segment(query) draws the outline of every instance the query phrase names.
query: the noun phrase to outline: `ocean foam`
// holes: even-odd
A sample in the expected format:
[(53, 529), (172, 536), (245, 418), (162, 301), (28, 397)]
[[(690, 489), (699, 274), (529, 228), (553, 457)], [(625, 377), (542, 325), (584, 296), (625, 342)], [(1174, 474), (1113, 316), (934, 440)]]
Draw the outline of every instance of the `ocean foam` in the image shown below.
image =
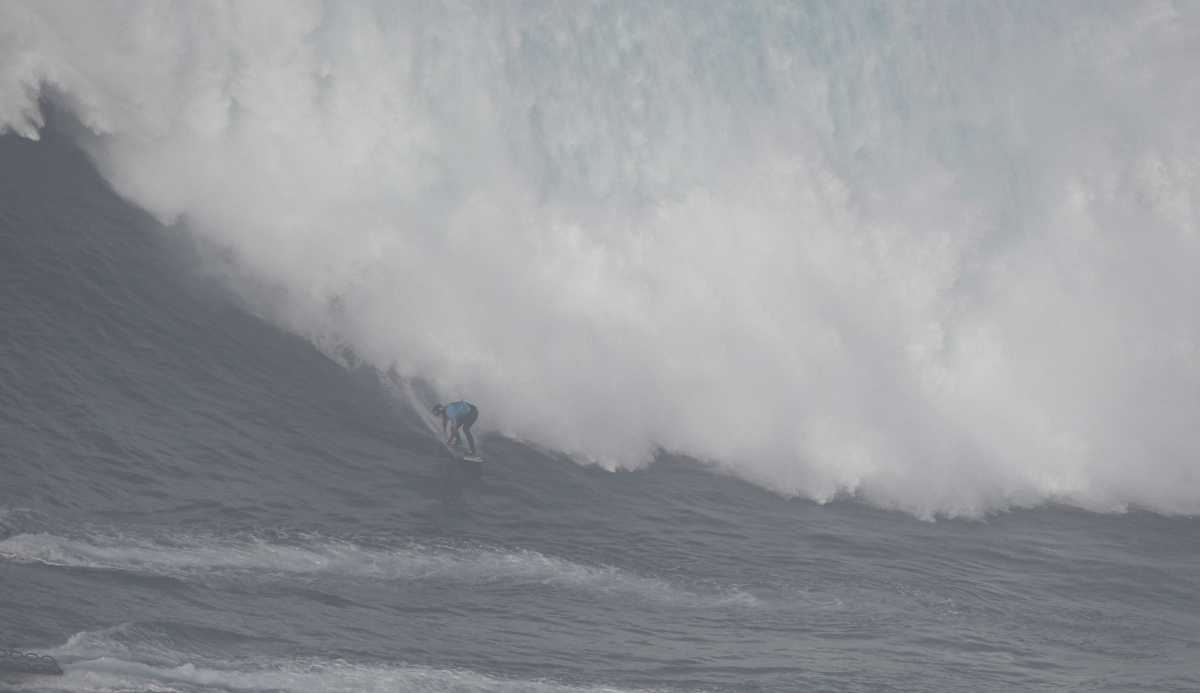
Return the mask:
[(76, 633), (63, 646), (53, 649), (54, 654), (68, 662), (61, 677), (45, 677), (24, 681), (21, 690), (102, 693), (135, 690), (151, 690), (163, 693), (195, 693), (201, 691), (279, 691), (306, 692), (419, 691), (423, 693), (506, 693), (510, 692), (551, 693), (623, 693), (624, 688), (566, 685), (547, 680), (514, 680), (463, 669), (443, 669), (399, 663), (355, 662), (345, 660), (312, 658), (230, 661), (206, 658), (173, 649), (155, 640), (153, 632), (126, 623), (106, 629)]
[(79, 138), (119, 194), (231, 251), (226, 273), (262, 313), (317, 343), (349, 347), (371, 363), (480, 403), (483, 425), (612, 466), (637, 466), (663, 448), (705, 459), (778, 491), (824, 500), (846, 493), (918, 514), (972, 514), (1055, 499), (1100, 511), (1140, 506), (1165, 512), (1200, 513), (1200, 400), (1200, 271), (1200, 135), (1200, 14), (1185, 3), (832, 4), (585, 4), (210, 3), (101, 5), (40, 0), (0, 4), (0, 127), (34, 138), (43, 122), (38, 99), (51, 99), (91, 131)]
[(526, 585), (550, 589), (564, 589), (670, 605), (705, 607), (719, 606), (752, 607), (760, 605), (754, 596), (736, 589), (700, 592), (685, 589), (660, 579), (642, 576), (611, 566), (581, 564), (529, 550), (505, 550), (487, 547), (428, 546), (416, 544), (392, 548), (366, 547), (347, 541), (308, 537), (298, 543), (283, 543), (252, 537), (227, 538), (208, 535), (173, 535), (161, 538), (134, 537), (122, 534), (92, 534), (80, 539), (46, 533), (16, 535), (0, 541), (0, 558), (12, 561), (57, 566), (116, 570), (186, 579), (252, 575), (257, 579), (294, 579), (325, 574), (388, 581), (428, 581), (480, 585)]

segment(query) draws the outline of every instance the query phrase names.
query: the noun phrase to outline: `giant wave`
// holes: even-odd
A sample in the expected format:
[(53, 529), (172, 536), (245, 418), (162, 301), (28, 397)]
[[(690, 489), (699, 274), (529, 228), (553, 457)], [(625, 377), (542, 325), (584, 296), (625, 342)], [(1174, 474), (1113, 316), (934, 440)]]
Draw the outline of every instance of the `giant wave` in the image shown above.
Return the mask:
[(120, 195), (225, 249), (222, 270), (259, 312), (328, 349), (347, 349), (379, 368), (430, 381), (445, 397), (470, 396), (501, 432), (613, 467), (643, 465), (662, 448), (706, 460), (777, 491), (824, 500), (845, 493), (918, 514), (968, 514), (1055, 499), (1096, 510), (1199, 511), (1200, 320), (1192, 305), (1200, 287), (1199, 167), (1200, 11), (1171, 3), (944, 4), (700, 3), (443, 4), (313, 3), (206, 4), (10, 2), (0, 5), (0, 129), (36, 139), (49, 104), (79, 121), (75, 137)]

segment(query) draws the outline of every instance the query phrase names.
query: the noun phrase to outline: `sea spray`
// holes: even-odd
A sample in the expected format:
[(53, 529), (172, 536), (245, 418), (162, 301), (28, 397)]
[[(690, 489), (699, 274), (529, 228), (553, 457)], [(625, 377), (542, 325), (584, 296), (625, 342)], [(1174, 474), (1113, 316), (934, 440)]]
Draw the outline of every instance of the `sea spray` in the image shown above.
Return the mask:
[(1055, 499), (1098, 510), (1200, 511), (1199, 454), (1200, 319), (1191, 306), (1200, 288), (1197, 195), (1200, 18), (1190, 6), (1160, 3), (954, 4), (725, 3), (419, 4), (95, 5), (6, 2), (0, 13), (0, 128), (35, 138), (46, 100), (84, 125), (79, 139), (117, 191), (166, 221), (178, 221), (228, 251), (231, 279), (267, 316), (316, 341), (345, 345), (370, 362), (477, 401), (486, 426), (614, 466), (637, 466), (663, 447), (704, 459), (779, 491), (824, 499), (847, 493), (919, 514), (968, 514)]

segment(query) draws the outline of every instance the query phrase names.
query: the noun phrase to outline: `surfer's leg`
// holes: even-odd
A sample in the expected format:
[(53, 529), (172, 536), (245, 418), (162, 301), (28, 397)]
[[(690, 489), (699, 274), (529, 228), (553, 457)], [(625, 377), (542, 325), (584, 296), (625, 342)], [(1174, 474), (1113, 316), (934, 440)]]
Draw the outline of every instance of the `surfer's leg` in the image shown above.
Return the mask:
[(475, 442), (470, 430), (470, 424), (465, 424), (462, 430), (465, 435), (469, 445), (470, 451), (472, 455), (476, 454)]
[(473, 407), (463, 424), (463, 431), (468, 441), (472, 455), (476, 454), (475, 442), (470, 430), (473, 425), (477, 420), (478, 416), (478, 409)]

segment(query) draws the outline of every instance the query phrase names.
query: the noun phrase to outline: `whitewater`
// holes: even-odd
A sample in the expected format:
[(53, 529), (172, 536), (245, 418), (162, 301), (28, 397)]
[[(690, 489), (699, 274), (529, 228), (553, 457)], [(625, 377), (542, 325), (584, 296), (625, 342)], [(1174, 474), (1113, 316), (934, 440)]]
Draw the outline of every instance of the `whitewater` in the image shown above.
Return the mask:
[[(1200, 682), (1200, 316), (1200, 6), (1175, 2), (606, 2), (0, 2), (0, 645), (56, 656), (63, 676), (0, 676), (0, 689), (58, 691), (361, 691), (1197, 690)], [(457, 463), (439, 442), (428, 406), (462, 397), (479, 405), (483, 468)]]

